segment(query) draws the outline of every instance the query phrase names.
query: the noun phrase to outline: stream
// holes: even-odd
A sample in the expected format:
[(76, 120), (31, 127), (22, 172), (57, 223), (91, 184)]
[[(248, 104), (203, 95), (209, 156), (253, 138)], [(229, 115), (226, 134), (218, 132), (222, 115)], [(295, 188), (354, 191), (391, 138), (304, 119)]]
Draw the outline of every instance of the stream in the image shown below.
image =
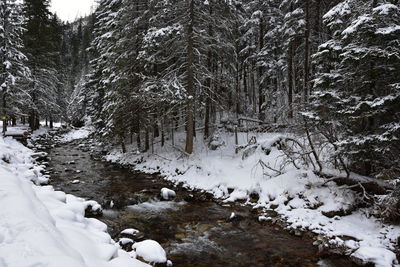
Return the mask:
[[(136, 241), (151, 239), (158, 241), (166, 251), (169, 259), (173, 262), (173, 266), (195, 266), (199, 267), (212, 266), (325, 266), (354, 266), (348, 258), (336, 256), (326, 255), (322, 260), (318, 253), (318, 248), (312, 245), (313, 239), (308, 235), (298, 236), (292, 235), (278, 226), (259, 222), (257, 213), (252, 208), (238, 204), (226, 205), (219, 204), (203, 193), (197, 192), (191, 192), (172, 185), (158, 176), (134, 172), (125, 168), (93, 158), (86, 146), (77, 141), (66, 144), (58, 144), (53, 148), (47, 150), (50, 159), (48, 169), (51, 174), (51, 184), (57, 189), (87, 199), (93, 199), (103, 205), (103, 216), (97, 218), (107, 224), (110, 235), (117, 241), (121, 230), (128, 228), (134, 228), (141, 231)], [(160, 191), (164, 186), (176, 191), (177, 197), (172, 201), (159, 201)], [(232, 212), (236, 214), (234, 218), (230, 219)]]

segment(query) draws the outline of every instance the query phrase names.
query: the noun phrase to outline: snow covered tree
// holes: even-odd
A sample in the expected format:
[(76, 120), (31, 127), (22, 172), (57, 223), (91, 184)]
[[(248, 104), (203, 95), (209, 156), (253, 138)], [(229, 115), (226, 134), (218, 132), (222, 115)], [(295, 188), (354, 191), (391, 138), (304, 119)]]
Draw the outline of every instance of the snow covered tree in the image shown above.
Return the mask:
[[(7, 117), (5, 118), (11, 117), (15, 120), (15, 115), (22, 115), (24, 109), (29, 99), (26, 93), (23, 89), (22, 84), (27, 81), (29, 74), (29, 70), (26, 65), (27, 58), (23, 53), (23, 46), (22, 35), (24, 31), (23, 24), (23, 18), (20, 5), (14, 0), (5, 0), (0, 2), (0, 60), (1, 64), (0, 75), (1, 103), (2, 111), (0, 115)], [(3, 132), (6, 131), (7, 119), (3, 120)]]
[(319, 67), (314, 82), (313, 107), (314, 113), (311, 117), (316, 118), (323, 133), (335, 147), (337, 153), (347, 160), (347, 165), (353, 170), (366, 175), (374, 175), (378, 177), (393, 178), (400, 173), (398, 156), (400, 149), (400, 127), (399, 123), (400, 113), (400, 80), (398, 74), (400, 70), (400, 11), (399, 4), (392, 4), (388, 1), (369, 1), (347, 0), (341, 2), (324, 16), (325, 23), (331, 29), (332, 38), (320, 46), (314, 57)]
[(94, 38), (89, 49), (93, 58), (90, 63), (90, 72), (88, 76), (88, 80), (85, 85), (86, 95), (90, 96), (89, 101), (90, 108), (88, 112), (95, 126), (101, 131), (101, 135), (106, 135), (108, 131), (104, 131), (107, 124), (107, 111), (112, 102), (106, 102), (107, 94), (111, 93), (113, 87), (112, 83), (114, 78), (112, 69), (113, 69), (117, 55), (114, 50), (114, 46), (118, 39), (118, 32), (119, 30), (116, 16), (121, 4), (121, 0), (104, 0), (99, 3), (99, 6), (94, 15), (95, 16), (94, 31)]
[(53, 20), (49, 8), (49, 0), (43, 0), (37, 1), (31, 0), (25, 0), (23, 6), (25, 21), (24, 26), (26, 30), (24, 34), (25, 53), (28, 58), (28, 66), (30, 67), (32, 75), (32, 80), (27, 86), (27, 90), (31, 97), (32, 101), (30, 108), (30, 116), (29, 120), (31, 129), (38, 129), (40, 117), (50, 117), (51, 121), (54, 114), (60, 114), (60, 108), (57, 102), (57, 95), (60, 89), (60, 82), (58, 72), (58, 64), (59, 57), (58, 44), (60, 37), (54, 37), (57, 19)]

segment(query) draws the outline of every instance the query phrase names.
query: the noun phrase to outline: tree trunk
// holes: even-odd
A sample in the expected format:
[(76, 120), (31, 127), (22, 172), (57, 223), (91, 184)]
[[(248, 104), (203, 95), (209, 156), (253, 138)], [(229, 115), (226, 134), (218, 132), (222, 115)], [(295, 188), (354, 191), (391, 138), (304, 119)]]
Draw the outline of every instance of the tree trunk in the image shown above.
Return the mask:
[[(263, 108), (263, 104), (265, 100), (265, 96), (263, 90), (262, 81), (263, 71), (262, 66), (258, 66), (257, 68), (258, 72), (258, 81), (259, 107), (259, 118), (260, 120), (264, 120)], [(264, 28), (263, 21), (262, 17), (260, 17), (259, 22), (259, 51), (260, 53), (264, 45)]]
[(3, 118), (2, 120), (3, 122), (2, 132), (5, 133), (7, 130), (7, 117), (6, 110), (7, 106), (6, 97), (6, 93), (4, 90), (2, 99), (2, 103), (3, 109), (2, 107), (3, 113), (4, 114), (1, 114)]
[(50, 116), (50, 128), (53, 129), (54, 125), (52, 116)]
[(310, 68), (309, 64), (310, 58), (310, 13), (309, 0), (305, 0), (306, 24), (305, 34), (304, 59), (304, 80), (303, 78), (304, 83), (303, 88), (303, 92), (304, 102), (308, 102), (309, 90), (309, 84)]
[(293, 41), (290, 41), (289, 47), (288, 50), (288, 75), (288, 100), (288, 107), (289, 109), (288, 116), (291, 120), (293, 117)]
[(33, 110), (31, 110), (28, 120), (29, 122), (29, 126), (33, 132), (35, 129), (34, 130), (35, 124), (35, 111)]
[[(211, 85), (211, 79), (210, 75), (211, 75), (213, 71), (212, 66), (212, 52), (209, 50), (207, 54), (207, 63), (208, 75), (206, 82), (206, 90), (208, 90), (208, 93), (206, 94), (205, 113), (204, 137), (204, 140), (208, 138), (210, 134), (209, 123), (210, 125), (210, 119), (211, 99), (212, 90)], [(208, 33), (211, 38), (213, 36), (213, 32), (212, 23), (209, 23)], [(212, 4), (209, 4), (209, 13), (211, 17), (212, 15)]]
[(145, 134), (145, 152), (147, 152), (150, 148), (150, 144), (149, 131), (148, 127), (146, 127)]
[(136, 138), (137, 146), (138, 151), (141, 151), (141, 141), (140, 130), (138, 130)]
[(194, 62), (194, 42), (193, 38), (194, 16), (194, 0), (187, 0), (189, 5), (189, 23), (187, 29), (187, 54), (188, 52), (187, 59), (187, 91), (188, 95), (187, 108), (187, 120), (186, 146), (185, 149), (186, 153), (191, 154), (193, 153), (194, 126), (194, 100), (195, 96), (194, 87), (194, 72), (193, 68)]
[(40, 120), (38, 115), (36, 115), (35, 120), (35, 130), (38, 130), (40, 127)]
[(122, 151), (122, 153), (126, 154), (124, 153), (126, 153), (126, 149), (124, 137), (121, 137), (120, 140)]
[(165, 143), (165, 128), (164, 130), (165, 126), (165, 122), (164, 117), (161, 122), (161, 146), (164, 147)]

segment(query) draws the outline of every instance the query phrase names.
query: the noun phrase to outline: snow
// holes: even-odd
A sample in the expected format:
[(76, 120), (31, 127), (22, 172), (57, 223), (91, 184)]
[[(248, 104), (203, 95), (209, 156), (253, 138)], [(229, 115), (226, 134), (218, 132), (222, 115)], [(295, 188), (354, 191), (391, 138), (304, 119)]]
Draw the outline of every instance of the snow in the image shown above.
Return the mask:
[(370, 263), (374, 263), (376, 267), (377, 267), (391, 266), (391, 263), (396, 261), (396, 255), (392, 252), (381, 248), (363, 247), (362, 247), (352, 254), (352, 256), (357, 258), (358, 259), (363, 260), (361, 261), (365, 264)]
[(89, 205), (94, 209), (99, 208), (96, 202), (85, 200), (59, 191), (55, 191), (53, 187), (36, 185), (43, 179), (32, 156), (33, 152), (11, 138), (0, 138), (0, 266), (25, 266), (90, 267), (128, 267), (149, 266), (133, 258), (126, 252), (120, 249), (107, 232), (107, 225), (95, 219), (84, 217), (85, 208)]
[(126, 229), (122, 231), (121, 230), (121, 234), (132, 235), (139, 233), (139, 230), (131, 228), (127, 228), (129, 229)]
[(351, 25), (345, 29), (342, 33), (342, 35), (346, 36), (353, 33), (357, 31), (359, 27), (360, 27), (364, 24), (365, 24), (369, 23), (372, 19), (372, 17), (370, 16), (365, 15), (361, 15), (354, 21), (353, 21)]
[(387, 15), (389, 14), (391, 10), (397, 10), (400, 8), (393, 4), (381, 4), (373, 9), (373, 11), (379, 13), (381, 15)]
[(165, 210), (175, 210), (179, 208), (179, 206), (183, 205), (186, 203), (184, 202), (164, 201), (150, 201), (142, 203), (128, 206), (128, 210), (129, 209), (137, 211), (144, 211), (149, 214), (153, 213), (156, 214), (163, 212)]
[(62, 142), (70, 142), (74, 140), (87, 138), (90, 134), (92, 130), (89, 128), (81, 128), (79, 129), (74, 129), (62, 136), (61, 139)]
[[(352, 252), (354, 258), (362, 255), (356, 251), (367, 249), (379, 248), (389, 254), (395, 248), (400, 232), (400, 227), (388, 225), (369, 215), (373, 212), (368, 209), (361, 209), (354, 211), (357, 197), (357, 193), (349, 189), (341, 188), (334, 183), (318, 176), (313, 171), (306, 169), (297, 169), (291, 164), (287, 164), (283, 152), (279, 150), (275, 144), (286, 136), (293, 137), (280, 133), (264, 133), (254, 134), (260, 146), (256, 147), (253, 153), (243, 159), (242, 152), (235, 154), (235, 136), (230, 133), (222, 133), (221, 138), (225, 141), (225, 145), (214, 151), (209, 149), (201, 136), (197, 138), (196, 145), (197, 151), (189, 157), (183, 157), (180, 151), (166, 147), (154, 146), (155, 155), (143, 153), (138, 155), (136, 146), (128, 148), (129, 153), (123, 154), (118, 150), (114, 150), (106, 156), (107, 160), (123, 164), (130, 164), (137, 170), (150, 173), (159, 171), (168, 180), (189, 190), (195, 189), (211, 193), (215, 198), (220, 199), (224, 202), (231, 202), (243, 199), (245, 204), (268, 210), (274, 209), (287, 223), (287, 228), (308, 231), (327, 237), (331, 246), (345, 247), (349, 256)], [(176, 208), (176, 204), (165, 202), (154, 202), (132, 206), (129, 208), (152, 210), (156, 212), (168, 208)], [(389, 257), (384, 258), (382, 253), (380, 258), (372, 259), (374, 263), (385, 262), (386, 266), (392, 266), (396, 261)], [(239, 133), (239, 143), (247, 144), (251, 137), (246, 133)], [(268, 221), (272, 220), (266, 212), (259, 214), (259, 221)], [(361, 181), (370, 181), (371, 178), (351, 175)], [(257, 201), (251, 200), (250, 194), (258, 194)], [(323, 172), (342, 175), (327, 169)], [(327, 217), (329, 214), (342, 214), (341, 216)], [(176, 140), (184, 140), (183, 136), (176, 136)], [(264, 162), (269, 168), (261, 166), (260, 161)]]
[(175, 190), (174, 192), (173, 190), (166, 188), (162, 188), (161, 191), (161, 195), (162, 199), (167, 200), (169, 200), (171, 198), (177, 197), (176, 196)]
[(159, 243), (153, 240), (143, 240), (145, 241), (138, 242), (132, 245), (132, 247), (138, 256), (142, 258), (146, 261), (150, 263), (166, 263), (167, 261), (166, 253)]

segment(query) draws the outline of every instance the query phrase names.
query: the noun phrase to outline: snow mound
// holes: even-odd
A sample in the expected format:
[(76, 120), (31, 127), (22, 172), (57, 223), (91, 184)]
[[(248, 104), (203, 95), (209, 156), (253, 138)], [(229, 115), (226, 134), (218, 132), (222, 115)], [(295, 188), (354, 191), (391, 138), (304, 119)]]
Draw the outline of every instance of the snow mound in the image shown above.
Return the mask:
[(374, 263), (376, 267), (388, 267), (393, 266), (393, 265), (398, 263), (396, 257), (395, 253), (386, 249), (382, 248), (366, 247), (361, 247), (350, 256), (356, 261), (361, 260), (360, 264), (368, 264)]
[(82, 128), (80, 129), (74, 129), (67, 133), (61, 137), (60, 141), (65, 142), (70, 142), (74, 140), (87, 138), (90, 135), (91, 131), (91, 130), (86, 128)]
[(152, 263), (163, 263), (167, 262), (166, 252), (164, 250), (159, 243), (153, 240), (143, 240), (145, 241), (138, 242), (132, 245), (132, 247), (135, 251), (137, 256), (141, 257), (142, 258), (147, 262)]
[(176, 195), (175, 191), (171, 190), (167, 188), (162, 188), (161, 191), (161, 195), (162, 199), (167, 200), (169, 200), (171, 198), (175, 198), (176, 196)]
[(126, 229), (120, 232), (122, 233), (119, 234), (133, 235), (139, 233), (140, 231), (136, 229), (131, 228), (127, 228), (129, 229)]

